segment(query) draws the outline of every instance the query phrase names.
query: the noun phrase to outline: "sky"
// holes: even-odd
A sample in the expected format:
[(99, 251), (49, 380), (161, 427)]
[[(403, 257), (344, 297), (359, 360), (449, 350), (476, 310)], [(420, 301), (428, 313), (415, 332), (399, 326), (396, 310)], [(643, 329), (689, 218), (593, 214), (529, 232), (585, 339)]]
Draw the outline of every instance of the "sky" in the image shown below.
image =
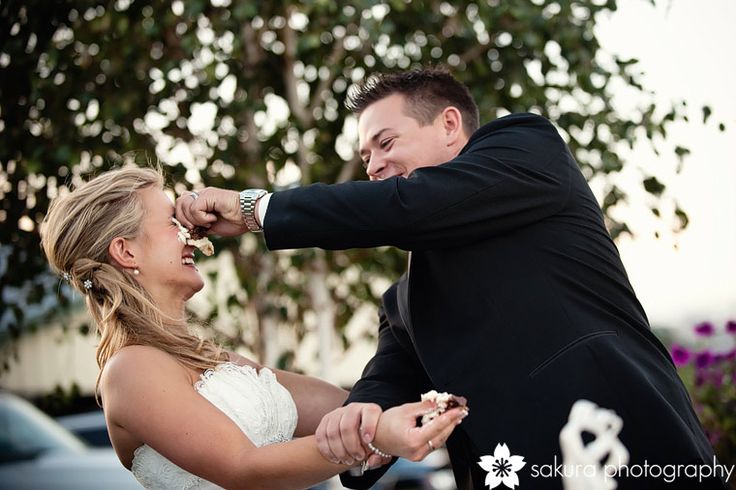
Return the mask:
[[(682, 336), (696, 322), (713, 321), (720, 328), (727, 319), (736, 319), (736, 99), (733, 88), (736, 80), (736, 30), (732, 24), (736, 19), (736, 3), (731, 0), (704, 0), (696, 2), (685, 0), (659, 1), (655, 7), (644, 0), (619, 1), (619, 11), (598, 18), (596, 33), (602, 48), (625, 58), (632, 57), (639, 59), (645, 88), (654, 91), (656, 99), (663, 102), (681, 99), (688, 101), (690, 121), (670, 125), (667, 141), (670, 148), (677, 144), (692, 150), (680, 174), (667, 170), (676, 167), (676, 158), (670, 150), (656, 156), (647, 145), (641, 145), (625, 158), (662, 172), (657, 174), (668, 187), (667, 193), (678, 201), (690, 218), (690, 225), (679, 234), (666, 233), (658, 240), (652, 235), (656, 226), (644, 211), (645, 195), (633, 196), (631, 204), (622, 216), (632, 225), (636, 237), (619, 239), (618, 246), (633, 286), (648, 315), (653, 326), (670, 329)], [(713, 108), (713, 116), (703, 125), (701, 108), (704, 104)], [(726, 132), (720, 132), (717, 128), (719, 121), (726, 124)], [(632, 185), (637, 176), (631, 175)]]

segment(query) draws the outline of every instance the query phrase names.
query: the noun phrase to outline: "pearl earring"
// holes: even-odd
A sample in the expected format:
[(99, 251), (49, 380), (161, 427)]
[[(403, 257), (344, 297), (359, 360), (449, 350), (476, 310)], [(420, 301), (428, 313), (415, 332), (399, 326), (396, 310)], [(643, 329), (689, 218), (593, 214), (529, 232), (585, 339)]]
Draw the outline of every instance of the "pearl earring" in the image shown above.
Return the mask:
[(139, 269), (137, 268), (136, 267), (133, 271), (134, 276), (135, 275), (139, 275), (140, 273)]

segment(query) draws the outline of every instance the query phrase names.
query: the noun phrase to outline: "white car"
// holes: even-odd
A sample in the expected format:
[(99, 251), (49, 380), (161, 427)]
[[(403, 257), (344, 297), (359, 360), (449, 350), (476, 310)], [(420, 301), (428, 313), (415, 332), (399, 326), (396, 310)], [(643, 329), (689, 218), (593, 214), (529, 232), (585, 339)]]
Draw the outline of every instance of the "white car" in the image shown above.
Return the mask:
[(89, 445), (95, 447), (111, 447), (111, 443), (108, 432), (104, 415), (101, 409), (87, 412), (57, 417), (55, 420), (61, 425), (83, 440)]
[(129, 471), (124, 468), (111, 448), (92, 448), (28, 402), (8, 393), (0, 392), (0, 490), (86, 490), (99, 489), (122, 490), (142, 488)]

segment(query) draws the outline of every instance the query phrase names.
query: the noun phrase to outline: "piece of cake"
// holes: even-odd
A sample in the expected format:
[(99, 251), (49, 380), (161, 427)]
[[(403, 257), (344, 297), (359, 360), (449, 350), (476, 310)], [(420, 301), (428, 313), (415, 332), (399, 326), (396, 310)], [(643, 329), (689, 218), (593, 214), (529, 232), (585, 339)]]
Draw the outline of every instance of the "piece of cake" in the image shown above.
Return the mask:
[(432, 390), (421, 395), (421, 401), (432, 400), (435, 404), (435, 408), (426, 413), (422, 417), (421, 424), (424, 425), (448, 410), (458, 407), (463, 407), (467, 412), (467, 402), (466, 398), (445, 392), (439, 393), (435, 390)]
[(177, 225), (179, 229), (177, 237), (180, 242), (186, 245), (194, 246), (206, 256), (210, 256), (214, 254), (214, 247), (206, 235), (206, 229), (202, 227), (195, 227), (194, 229), (190, 230), (183, 226), (177, 219), (172, 217), (172, 221)]

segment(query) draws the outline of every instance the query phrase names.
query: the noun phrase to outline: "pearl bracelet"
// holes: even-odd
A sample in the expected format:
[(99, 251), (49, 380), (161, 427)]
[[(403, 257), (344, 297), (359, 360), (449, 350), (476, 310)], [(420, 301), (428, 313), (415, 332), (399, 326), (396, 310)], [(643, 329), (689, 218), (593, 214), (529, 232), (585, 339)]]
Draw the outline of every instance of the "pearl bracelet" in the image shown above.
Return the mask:
[(392, 458), (393, 456), (382, 451), (376, 447), (371, 443), (366, 444), (370, 450), (374, 453), (384, 458)]

